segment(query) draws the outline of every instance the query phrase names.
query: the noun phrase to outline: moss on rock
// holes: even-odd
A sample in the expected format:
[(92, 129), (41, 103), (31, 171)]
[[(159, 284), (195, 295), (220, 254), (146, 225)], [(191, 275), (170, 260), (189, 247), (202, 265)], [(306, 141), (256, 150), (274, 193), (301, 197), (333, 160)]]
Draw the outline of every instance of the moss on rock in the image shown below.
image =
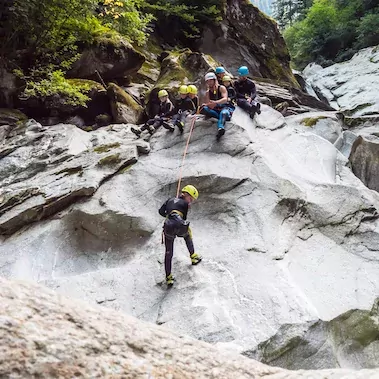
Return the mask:
[(98, 163), (99, 166), (114, 165), (121, 163), (120, 153), (115, 153), (117, 154), (109, 155), (101, 159), (100, 160)]
[(100, 145), (94, 148), (94, 152), (99, 153), (97, 154), (108, 152), (113, 149), (115, 148), (119, 148), (120, 147), (120, 143), (116, 142), (116, 143)]
[(313, 117), (305, 118), (301, 121), (301, 125), (302, 124), (308, 127), (312, 127), (316, 125), (318, 121), (322, 119), (326, 119), (328, 117), (323, 116), (319, 116), (317, 117)]
[(25, 126), (28, 119), (26, 115), (20, 111), (16, 109), (11, 109), (1, 108), (0, 111), (0, 125), (9, 125), (21, 127)]

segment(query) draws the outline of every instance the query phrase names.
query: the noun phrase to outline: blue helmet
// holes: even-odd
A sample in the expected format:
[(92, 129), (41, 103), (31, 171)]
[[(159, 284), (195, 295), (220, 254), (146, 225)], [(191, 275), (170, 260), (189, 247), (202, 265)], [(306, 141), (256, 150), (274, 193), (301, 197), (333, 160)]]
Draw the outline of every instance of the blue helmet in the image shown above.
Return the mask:
[(249, 69), (245, 66), (241, 66), (238, 70), (238, 74), (241, 76), (245, 76), (249, 75)]
[(224, 73), (226, 72), (224, 68), (219, 66), (220, 67), (216, 67), (215, 72), (217, 74)]

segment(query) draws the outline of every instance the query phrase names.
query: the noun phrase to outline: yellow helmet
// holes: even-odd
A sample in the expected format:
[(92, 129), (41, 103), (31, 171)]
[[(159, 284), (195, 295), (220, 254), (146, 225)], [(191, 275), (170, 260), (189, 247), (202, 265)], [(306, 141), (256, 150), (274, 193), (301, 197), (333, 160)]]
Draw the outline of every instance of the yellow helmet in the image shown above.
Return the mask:
[(187, 85), (181, 85), (178, 91), (180, 95), (181, 94), (188, 94), (189, 90), (188, 92), (188, 88)]
[(199, 194), (197, 189), (192, 185), (187, 185), (182, 189), (182, 193), (186, 193), (188, 194), (195, 200), (197, 199)]
[(168, 92), (167, 91), (163, 89), (162, 91), (161, 89), (158, 93), (158, 97), (160, 98), (166, 96), (168, 96)]
[(225, 75), (222, 79), (223, 82), (230, 81), (232, 80), (230, 76), (229, 75)]
[(196, 95), (198, 92), (197, 87), (194, 85), (189, 85), (188, 88), (188, 93)]

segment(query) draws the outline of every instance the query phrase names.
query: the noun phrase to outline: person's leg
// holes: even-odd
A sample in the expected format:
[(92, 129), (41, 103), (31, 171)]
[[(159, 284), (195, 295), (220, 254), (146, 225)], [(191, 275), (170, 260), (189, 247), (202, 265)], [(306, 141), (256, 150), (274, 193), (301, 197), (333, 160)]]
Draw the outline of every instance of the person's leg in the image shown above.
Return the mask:
[(252, 106), (251, 105), (246, 99), (237, 99), (237, 105), (242, 109), (250, 114)]
[(168, 121), (163, 121), (162, 123), (163, 127), (171, 132), (174, 132), (175, 129), (173, 125)]
[(174, 237), (170, 236), (168, 236), (165, 232), (165, 239), (164, 237), (165, 243), (165, 267), (166, 279), (171, 275), (172, 263), (174, 244)]
[(201, 114), (204, 114), (206, 116), (218, 119), (220, 114), (213, 109), (208, 108), (210, 107), (205, 106), (202, 109)]
[(179, 116), (176, 125), (178, 126), (180, 133), (183, 133), (185, 124), (185, 120), (186, 118), (189, 113), (188, 111), (183, 111)]
[(151, 123), (148, 129), (148, 130), (151, 135), (162, 125), (163, 121), (162, 119), (155, 119), (154, 118), (153, 123)]
[(189, 227), (188, 232), (189, 233), (185, 236), (184, 237), (190, 256), (192, 265), (195, 265), (199, 263), (202, 259), (202, 257), (195, 253), (191, 229)]

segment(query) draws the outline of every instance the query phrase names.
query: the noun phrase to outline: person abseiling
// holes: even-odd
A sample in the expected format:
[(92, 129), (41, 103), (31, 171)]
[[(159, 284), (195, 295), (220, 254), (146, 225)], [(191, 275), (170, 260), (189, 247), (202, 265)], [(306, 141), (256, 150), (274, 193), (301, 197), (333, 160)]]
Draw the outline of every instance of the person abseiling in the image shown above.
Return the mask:
[(231, 77), (229, 75), (225, 75), (223, 78), (223, 84), (227, 90), (228, 94), (228, 103), (233, 106), (235, 107), (236, 105), (236, 92), (233, 86)]
[(177, 236), (184, 238), (189, 252), (192, 265), (197, 265), (202, 259), (202, 257), (195, 253), (192, 237), (192, 232), (189, 226), (190, 223), (187, 220), (187, 214), (191, 203), (198, 199), (198, 190), (192, 185), (187, 185), (182, 189), (180, 197), (170, 198), (164, 203), (159, 210), (159, 214), (163, 217), (166, 217), (163, 227), (165, 246), (165, 264), (166, 282), (168, 286), (172, 286), (175, 279), (171, 272), (174, 247), (174, 241)]
[(188, 85), (188, 95), (189, 97), (192, 101), (195, 107), (195, 112), (192, 113), (196, 113), (198, 109), (199, 105), (198, 95), (197, 97), (198, 92), (197, 87), (194, 85)]
[(223, 67), (219, 66), (220, 67), (216, 67), (215, 71), (217, 79), (219, 84), (222, 85), (223, 77), (225, 74), (226, 76), (226, 71)]
[(208, 73), (205, 75), (205, 79), (208, 89), (205, 95), (205, 102), (202, 106), (201, 113), (208, 117), (212, 117), (218, 119), (217, 127), (218, 129), (217, 135), (217, 139), (218, 139), (225, 134), (225, 122), (230, 120), (232, 111), (228, 106), (228, 94), (226, 89), (223, 85), (219, 85), (217, 81), (216, 75), (213, 73)]
[(158, 97), (160, 101), (158, 112), (154, 118), (148, 120), (141, 128), (137, 128), (133, 127), (130, 130), (138, 136), (141, 136), (142, 131), (147, 130), (151, 135), (162, 125), (167, 129), (172, 132), (176, 129), (169, 123), (174, 108), (172, 102), (168, 98), (168, 93), (165, 89), (158, 91)]
[(254, 118), (255, 113), (261, 114), (260, 108), (260, 104), (255, 100), (257, 94), (256, 91), (256, 87), (253, 81), (247, 77), (249, 75), (249, 71), (246, 66), (242, 66), (238, 69), (239, 79), (234, 83), (234, 87), (237, 93), (237, 105), (250, 114), (250, 118)]
[(187, 85), (181, 85), (178, 91), (180, 98), (176, 101), (174, 113), (176, 114), (172, 117), (172, 121), (174, 125), (178, 126), (180, 133), (183, 133), (185, 122), (185, 118), (196, 110), (195, 106), (193, 102), (189, 96), (189, 90)]

